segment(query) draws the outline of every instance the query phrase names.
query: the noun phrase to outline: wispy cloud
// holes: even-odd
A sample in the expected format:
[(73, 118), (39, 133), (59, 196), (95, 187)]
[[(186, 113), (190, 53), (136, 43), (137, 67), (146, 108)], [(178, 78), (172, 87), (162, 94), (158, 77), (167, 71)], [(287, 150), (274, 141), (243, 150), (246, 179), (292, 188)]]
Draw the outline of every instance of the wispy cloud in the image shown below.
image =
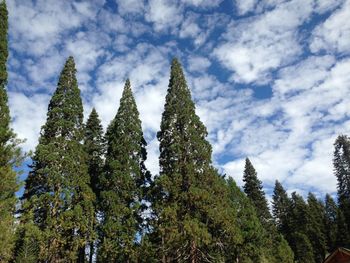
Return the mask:
[(312, 190), (322, 194), (335, 191), (336, 181), (332, 173), (332, 143), (338, 133), (350, 133), (350, 102), (347, 96), (350, 88), (349, 27), (350, 1), (283, 0), (245, 1), (220, 0), (212, 1), (195, 0), (175, 1), (153, 0), (128, 1), (96, 0), (87, 2), (42, 0), (33, 1), (16, 0), (8, 2), (10, 14), (10, 27), (9, 96), (14, 129), (20, 137), (28, 139), (24, 146), (27, 150), (35, 147), (41, 126), (44, 122), (49, 99), (56, 86), (59, 73), (67, 56), (74, 55), (77, 64), (79, 85), (82, 91), (86, 116), (93, 107), (97, 108), (105, 128), (116, 113), (125, 79), (130, 78), (140, 113), (145, 134), (148, 144), (149, 160), (147, 164), (155, 175), (158, 171), (158, 144), (155, 134), (158, 130), (169, 78), (170, 59), (177, 55), (183, 63), (188, 83), (197, 106), (196, 110), (208, 129), (215, 165), (241, 183), (245, 157), (249, 155), (268, 191), (272, 187), (275, 179), (282, 181), (287, 188), (303, 193)]

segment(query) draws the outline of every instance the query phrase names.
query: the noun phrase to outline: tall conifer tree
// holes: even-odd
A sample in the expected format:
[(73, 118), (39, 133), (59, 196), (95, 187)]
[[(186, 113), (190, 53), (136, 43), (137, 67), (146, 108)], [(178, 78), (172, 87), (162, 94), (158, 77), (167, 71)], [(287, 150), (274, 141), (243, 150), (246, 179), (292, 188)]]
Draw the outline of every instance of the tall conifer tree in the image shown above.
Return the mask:
[(325, 234), (326, 240), (327, 250), (330, 254), (332, 252), (336, 249), (337, 231), (337, 213), (338, 209), (337, 205), (332, 197), (328, 194), (327, 194), (325, 198), (325, 209), (324, 222)]
[(307, 204), (301, 196), (293, 192), (291, 199), (291, 208), (288, 221), (289, 226), (288, 227), (289, 231), (286, 238), (287, 238), (288, 242), (293, 250), (295, 255), (295, 259), (297, 262), (310, 263), (315, 263), (313, 247), (308, 236), (308, 231), (311, 225), (311, 217), (309, 209)]
[(103, 159), (105, 152), (105, 140), (103, 132), (103, 128), (97, 112), (94, 107), (89, 116), (85, 126), (85, 130), (84, 147), (87, 154), (87, 162), (91, 188), (94, 192), (97, 197), (101, 189), (100, 182), (102, 174), (104, 163)]
[(270, 213), (267, 200), (262, 186), (262, 182), (258, 179), (256, 171), (252, 164), (248, 158), (246, 159), (245, 167), (243, 177), (244, 184), (243, 188), (247, 196), (251, 201), (254, 206), (255, 210), (262, 225), (264, 229), (264, 236), (265, 256), (266, 260), (270, 262), (279, 262), (281, 259), (285, 262), (293, 262), (293, 253), (287, 243), (283, 236), (278, 232), (276, 227), (273, 223), (271, 214)]
[(20, 163), (21, 157), (20, 151), (17, 146), (19, 142), (16, 137), (10, 126), (10, 113), (8, 105), (8, 98), (6, 88), (8, 76), (6, 64), (8, 57), (8, 42), (7, 38), (8, 30), (8, 15), (6, 3), (5, 1), (0, 1), (0, 73), (0, 262), (6, 262), (10, 259), (14, 242), (14, 225), (15, 219), (14, 215), (15, 211), (15, 207), (17, 199), (15, 193), (19, 187), (17, 181), (17, 173), (13, 170), (13, 166)]
[[(335, 175), (337, 178), (338, 184), (337, 186), (339, 207), (345, 219), (345, 222), (350, 222), (350, 139), (345, 135), (339, 135), (336, 140), (334, 144), (335, 148), (333, 162)], [(349, 229), (347, 235), (350, 236), (350, 231)], [(348, 225), (348, 229), (350, 228)]]
[(286, 236), (289, 230), (288, 229), (288, 214), (291, 208), (291, 202), (287, 194), (287, 193), (280, 182), (276, 180), (272, 199), (272, 209), (273, 217), (275, 221), (275, 223), (279, 232), (285, 236)]
[(310, 219), (310, 224), (307, 230), (307, 235), (313, 247), (314, 257), (316, 263), (322, 263), (325, 257), (326, 253), (326, 243), (324, 223), (324, 214), (325, 212), (323, 203), (317, 199), (315, 195), (309, 192), (307, 200)]
[(127, 80), (124, 89), (117, 114), (107, 130), (107, 148), (105, 170), (104, 176), (102, 182), (101, 202), (100, 206), (102, 211), (101, 242), (98, 254), (98, 260), (101, 262), (136, 262), (137, 252), (137, 246), (135, 242), (137, 236), (142, 230), (142, 217), (144, 192), (150, 179), (150, 173), (145, 169), (146, 151), (146, 142), (144, 138), (137, 108), (135, 100), (133, 96), (129, 80)]
[[(211, 146), (206, 140), (207, 132), (205, 127), (195, 112), (195, 108), (181, 65), (175, 58), (172, 62), (169, 85), (164, 111), (162, 115), (161, 128), (157, 136), (160, 143), (160, 174), (156, 181), (156, 188), (159, 194), (153, 204), (153, 208), (156, 217), (154, 229), (159, 238), (159, 254), (162, 262), (209, 262), (222, 260), (224, 256), (224, 246), (229, 243), (232, 249), (239, 236), (235, 221), (235, 213), (230, 206), (228, 191), (225, 181), (219, 177), (211, 162)], [(226, 244), (223, 240), (230, 240)]]
[(25, 205), (28, 214), (33, 210), (35, 223), (42, 231), (43, 241), (40, 247), (40, 257), (47, 262), (63, 262), (76, 261), (81, 262), (85, 261), (84, 248), (88, 243), (91, 235), (94, 218), (93, 202), (95, 197), (90, 187), (90, 182), (86, 162), (86, 156), (82, 142), (84, 137), (83, 122), (83, 107), (77, 82), (74, 58), (69, 56), (60, 75), (57, 88), (50, 101), (48, 109), (46, 124), (42, 127), (38, 145), (33, 158), (32, 170), (27, 178), (24, 196), (29, 205)]
[(242, 234), (242, 242), (235, 247), (231, 248), (228, 252), (227, 259), (232, 258), (236, 262), (260, 262), (263, 257), (264, 253), (265, 245), (265, 231), (256, 213), (256, 210), (251, 201), (238, 187), (233, 179), (229, 178), (227, 182), (230, 192), (230, 201), (232, 202), (232, 206), (236, 209), (237, 213), (237, 224)]
[[(90, 186), (96, 196), (96, 201), (94, 205), (95, 209), (95, 216), (97, 220), (98, 214), (98, 202), (101, 189), (100, 183), (103, 171), (104, 162), (105, 146), (105, 140), (103, 132), (103, 128), (100, 121), (97, 111), (93, 108), (88, 118), (87, 122), (85, 126), (85, 130), (84, 147), (87, 154), (87, 161), (88, 171), (90, 178)], [(94, 228), (94, 234), (91, 239), (92, 240), (89, 246), (89, 262), (92, 263), (95, 247), (95, 240), (94, 240), (97, 236), (97, 226), (95, 223)]]
[(268, 224), (271, 219), (271, 215), (269, 211), (267, 200), (265, 196), (265, 192), (263, 190), (262, 182), (258, 179), (256, 171), (252, 164), (248, 158), (246, 158), (245, 167), (243, 177), (244, 186), (243, 187), (245, 192), (255, 206), (258, 216), (264, 227)]
[(337, 216), (337, 230), (336, 247), (349, 247), (350, 245), (350, 236), (348, 235), (349, 229), (348, 223), (346, 220), (342, 210), (339, 208), (338, 207)]

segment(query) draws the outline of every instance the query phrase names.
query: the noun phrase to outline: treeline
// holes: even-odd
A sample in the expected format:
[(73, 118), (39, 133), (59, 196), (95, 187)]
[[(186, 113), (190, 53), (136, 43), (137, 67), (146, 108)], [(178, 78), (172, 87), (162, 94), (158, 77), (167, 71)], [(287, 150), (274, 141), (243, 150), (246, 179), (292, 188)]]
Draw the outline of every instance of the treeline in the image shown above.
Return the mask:
[(222, 175), (213, 167), (211, 158), (212, 148), (206, 139), (207, 130), (195, 112), (195, 107), (180, 63), (176, 58), (171, 62), (170, 78), (160, 130), (157, 135), (160, 145), (159, 174), (151, 176), (145, 165), (147, 152), (138, 111), (129, 79), (125, 84), (117, 113), (104, 134), (98, 114), (94, 108), (83, 124), (83, 106), (76, 77), (76, 70), (73, 57), (68, 58), (60, 74), (56, 90), (49, 103), (46, 122), (42, 127), (38, 144), (32, 157), (32, 161), (23, 196), (18, 200), (15, 195), (20, 186), (14, 166), (21, 163), (23, 156), (18, 145), (19, 141), (10, 127), (10, 116), (6, 91), (7, 79), (6, 63), (8, 58), (7, 35), (7, 11), (5, 2), (0, 2), (1, 26), (0, 61), (0, 262), (141, 262), (238, 262), (242, 263), (255, 262), (278, 262), (321, 263), (327, 253), (340, 246), (350, 247), (350, 184), (350, 139), (345, 136), (339, 136), (335, 143), (334, 168), (338, 183), (338, 197), (336, 202), (329, 194), (323, 202), (310, 192), (306, 201), (299, 195), (293, 192), (289, 197), (281, 184), (276, 180), (271, 213), (262, 185), (252, 164), (247, 157), (243, 177), (243, 192), (232, 178)]

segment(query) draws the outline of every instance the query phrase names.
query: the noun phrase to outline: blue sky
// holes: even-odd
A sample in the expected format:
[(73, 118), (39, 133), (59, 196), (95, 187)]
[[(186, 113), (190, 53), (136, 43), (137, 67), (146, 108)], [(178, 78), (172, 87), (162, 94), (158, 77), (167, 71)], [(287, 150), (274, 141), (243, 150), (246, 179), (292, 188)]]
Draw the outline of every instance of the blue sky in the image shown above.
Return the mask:
[(125, 79), (129, 77), (138, 105), (148, 146), (148, 167), (155, 175), (158, 171), (158, 143), (154, 135), (159, 129), (169, 77), (170, 60), (175, 56), (181, 60), (192, 95), (196, 103), (196, 110), (210, 132), (208, 138), (213, 146), (213, 158), (215, 166), (228, 175), (233, 176), (240, 185), (246, 155), (250, 158), (269, 194), (276, 178), (289, 190), (304, 194), (311, 190), (320, 195), (336, 192), (336, 181), (332, 169), (333, 143), (338, 133), (350, 134), (350, 1), (340, 0), (173, 0), (92, 0), (88, 1), (26, 0), (8, 0), (10, 57), (8, 65), (9, 73), (9, 96), (13, 127), (20, 137), (28, 139), (22, 147), (26, 150), (34, 150), (41, 127), (45, 121), (48, 102), (56, 86), (59, 74), (66, 58), (70, 55), (74, 55), (77, 65), (79, 86), (82, 92), (86, 117), (94, 106), (106, 127), (116, 113)]

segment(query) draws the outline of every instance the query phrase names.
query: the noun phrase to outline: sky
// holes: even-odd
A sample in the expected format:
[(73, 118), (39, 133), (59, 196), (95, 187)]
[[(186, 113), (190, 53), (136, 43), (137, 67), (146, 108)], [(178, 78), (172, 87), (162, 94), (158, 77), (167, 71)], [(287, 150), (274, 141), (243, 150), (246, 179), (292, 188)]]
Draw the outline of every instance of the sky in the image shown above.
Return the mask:
[(155, 135), (159, 129), (169, 78), (170, 64), (173, 57), (177, 57), (181, 62), (196, 105), (196, 111), (208, 129), (208, 139), (213, 147), (213, 162), (220, 172), (233, 177), (241, 186), (245, 158), (249, 157), (257, 171), (266, 192), (270, 195), (277, 178), (289, 192), (296, 191), (305, 196), (309, 190), (322, 197), (327, 193), (336, 193), (336, 180), (332, 168), (333, 145), (337, 134), (350, 134), (350, 0), (119, 0), (60, 1), (54, 0), (7, 0), (9, 12), (9, 41), (10, 55), (8, 63), (9, 78), (8, 89), (13, 128), (20, 138), (27, 138), (23, 146), (24, 151), (35, 150), (41, 126), (45, 123), (48, 103), (57, 85), (59, 74), (67, 57), (73, 55), (77, 65), (77, 75), (84, 105), (85, 119), (94, 106), (98, 112), (105, 128), (116, 114), (125, 80), (130, 78), (142, 122), (143, 129), (148, 145), (148, 157), (147, 166), (154, 174), (158, 174), (158, 143)]

